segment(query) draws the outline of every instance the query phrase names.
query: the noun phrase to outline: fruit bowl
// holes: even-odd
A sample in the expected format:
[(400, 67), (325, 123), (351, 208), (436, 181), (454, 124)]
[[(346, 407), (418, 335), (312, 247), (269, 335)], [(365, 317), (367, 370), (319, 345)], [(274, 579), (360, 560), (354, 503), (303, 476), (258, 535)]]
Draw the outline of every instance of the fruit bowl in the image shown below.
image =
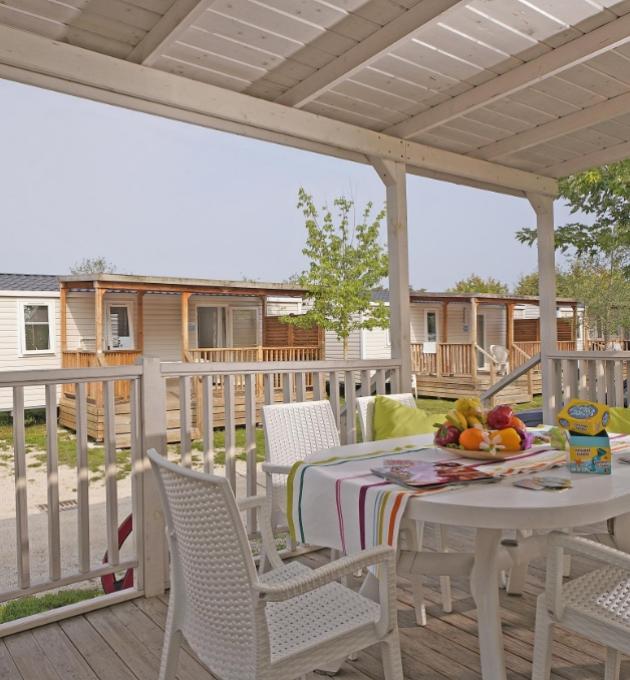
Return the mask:
[(445, 423), (439, 424), (434, 440), (435, 445), (455, 455), (480, 460), (504, 460), (524, 453), (532, 447), (534, 438), (525, 425), (514, 413), (509, 405), (501, 405), (487, 411), (482, 408), (480, 400), (476, 398), (460, 398), (455, 403), (454, 409), (447, 413)]

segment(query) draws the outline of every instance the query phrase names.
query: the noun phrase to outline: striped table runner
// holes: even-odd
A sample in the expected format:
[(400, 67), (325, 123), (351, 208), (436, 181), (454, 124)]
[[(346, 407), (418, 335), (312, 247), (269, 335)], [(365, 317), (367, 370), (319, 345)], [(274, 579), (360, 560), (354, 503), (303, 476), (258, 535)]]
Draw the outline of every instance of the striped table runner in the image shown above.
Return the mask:
[(350, 554), (381, 544), (396, 545), (400, 521), (409, 497), (421, 493), (427, 493), (427, 490), (410, 490), (388, 482), (370, 472), (371, 468), (381, 466), (387, 459), (421, 459), (424, 449), (398, 448), (399, 449), (349, 457), (334, 457), (311, 463), (298, 462), (293, 466), (289, 475), (287, 489), (287, 513), (291, 536), (296, 542), (329, 547)]

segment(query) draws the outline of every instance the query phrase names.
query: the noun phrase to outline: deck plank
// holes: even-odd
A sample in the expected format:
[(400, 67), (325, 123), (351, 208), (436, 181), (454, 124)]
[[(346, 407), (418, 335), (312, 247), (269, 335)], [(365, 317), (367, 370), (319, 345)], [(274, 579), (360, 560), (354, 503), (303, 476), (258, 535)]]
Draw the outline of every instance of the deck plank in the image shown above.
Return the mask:
[[(168, 601), (167, 595), (159, 598), (137, 599), (0, 640), (0, 679), (12, 680), (154, 680), (158, 673)], [(445, 615), (441, 609), (438, 578), (425, 578), (428, 625), (422, 628), (416, 626), (410, 584), (401, 578), (398, 585), (398, 617), (405, 675), (405, 680), (480, 680), (476, 612), (466, 579), (453, 579), (454, 612)], [(536, 600), (544, 585), (544, 562), (539, 560), (531, 564), (523, 594), (518, 597), (500, 593), (508, 680), (525, 680), (530, 677)], [(590, 680), (603, 676), (604, 650), (602, 646), (558, 628), (555, 637), (552, 680)], [(346, 663), (337, 676), (338, 680), (383, 680), (380, 650), (377, 646), (359, 654), (356, 661)], [(214, 680), (186, 645), (180, 656), (178, 680)], [(448, 545), (455, 550), (471, 550), (474, 532), (466, 529), (452, 529)], [(304, 554), (300, 559), (314, 568), (328, 561), (328, 551)], [(576, 558), (573, 562), (573, 577), (594, 568), (594, 562)], [(429, 550), (435, 547), (435, 533), (432, 526), (427, 525), (425, 545)], [(630, 664), (624, 661), (622, 677), (630, 677)], [(351, 578), (352, 587), (358, 587), (361, 579)]]
[(58, 624), (73, 645), (86, 661), (99, 680), (137, 680), (137, 676), (133, 673), (109, 644), (87, 620), (84, 616), (72, 618), (62, 621)]

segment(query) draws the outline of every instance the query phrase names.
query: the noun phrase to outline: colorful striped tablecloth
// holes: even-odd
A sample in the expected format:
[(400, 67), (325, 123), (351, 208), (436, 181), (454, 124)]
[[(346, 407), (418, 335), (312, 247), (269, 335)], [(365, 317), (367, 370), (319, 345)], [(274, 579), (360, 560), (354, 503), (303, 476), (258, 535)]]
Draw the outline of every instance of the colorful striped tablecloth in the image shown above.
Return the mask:
[[(400, 521), (409, 498), (416, 495), (449, 491), (458, 486), (447, 486), (422, 489), (412, 489), (391, 483), (371, 473), (371, 469), (382, 466), (389, 458), (419, 460), (428, 452), (436, 453), (434, 448), (417, 448), (412, 446), (345, 457), (336, 456), (311, 462), (298, 462), (292, 467), (287, 483), (287, 513), (290, 533), (295, 542), (335, 548), (348, 555), (381, 544), (396, 545)], [(493, 476), (505, 476), (542, 471), (565, 463), (567, 453), (545, 446), (505, 462), (478, 462), (445, 454), (442, 460), (454, 460), (466, 465), (472, 465)]]

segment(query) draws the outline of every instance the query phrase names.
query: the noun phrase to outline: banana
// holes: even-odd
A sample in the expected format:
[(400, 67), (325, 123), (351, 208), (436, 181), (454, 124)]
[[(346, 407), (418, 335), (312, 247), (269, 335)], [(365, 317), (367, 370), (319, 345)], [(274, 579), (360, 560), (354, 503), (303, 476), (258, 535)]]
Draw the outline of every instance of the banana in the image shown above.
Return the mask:
[(468, 415), (466, 419), (469, 427), (476, 427), (480, 429), (483, 429), (483, 424), (481, 420), (478, 416), (474, 415)]
[(449, 423), (454, 426), (461, 430), (468, 429), (468, 424), (466, 418), (460, 411), (455, 410), (451, 410), (446, 414), (446, 418)]

